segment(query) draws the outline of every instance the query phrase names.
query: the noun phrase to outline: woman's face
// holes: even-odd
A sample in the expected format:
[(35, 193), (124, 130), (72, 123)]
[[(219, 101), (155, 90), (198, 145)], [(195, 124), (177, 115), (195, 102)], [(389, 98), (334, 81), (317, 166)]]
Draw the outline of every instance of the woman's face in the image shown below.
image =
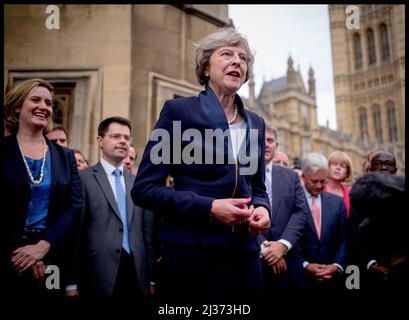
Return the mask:
[(48, 89), (44, 87), (38, 86), (30, 91), (30, 92), (24, 101), (21, 107), (17, 108), (16, 111), (19, 112), (19, 127), (35, 128), (44, 129), (49, 122), (53, 114), (52, 103), (52, 97), (51, 93)]
[(333, 179), (334, 180), (340, 181), (340, 182), (344, 180), (346, 176), (347, 172), (347, 167), (344, 163), (340, 162), (336, 163), (331, 163), (329, 166), (329, 175), (328, 173), (329, 178)]
[(207, 71), (209, 74), (209, 86), (219, 95), (223, 94), (232, 95), (238, 91), (245, 81), (247, 72), (247, 61), (248, 59), (246, 51), (242, 46), (225, 46), (217, 49), (213, 52), (209, 60), (209, 66)]

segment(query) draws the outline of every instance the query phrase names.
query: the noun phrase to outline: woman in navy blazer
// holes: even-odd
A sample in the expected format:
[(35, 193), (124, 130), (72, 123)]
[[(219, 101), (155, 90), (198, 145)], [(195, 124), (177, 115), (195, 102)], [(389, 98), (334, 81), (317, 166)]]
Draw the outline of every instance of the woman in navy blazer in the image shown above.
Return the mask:
[[(44, 289), (46, 264), (53, 264), (62, 269), (64, 262), (61, 248), (65, 246), (77, 213), (81, 205), (81, 196), (79, 179), (73, 151), (50, 142), (44, 135), (44, 131), (49, 125), (53, 115), (54, 91), (52, 85), (41, 79), (30, 79), (22, 82), (6, 94), (4, 103), (5, 125), (8, 135), (4, 139), (3, 195), (5, 198), (2, 222), (5, 227), (2, 232), (4, 251), (0, 262), (5, 270), (6, 287), (9, 294), (25, 295), (61, 291)], [(53, 274), (55, 287), (57, 281), (61, 285), (58, 274)], [(53, 273), (58, 271), (52, 269)]]
[[(158, 238), (162, 243), (162, 257), (160, 269), (160, 291), (162, 299), (178, 298), (182, 300), (204, 298), (241, 298), (246, 301), (261, 295), (262, 277), (258, 245), (255, 236), (269, 228), (269, 202), (264, 183), (264, 152), (265, 148), (264, 133), (265, 127), (263, 119), (254, 113), (244, 109), (242, 101), (236, 93), (249, 76), (254, 61), (246, 39), (232, 29), (226, 29), (210, 35), (200, 41), (196, 53), (196, 73), (199, 83), (206, 88), (198, 96), (169, 100), (165, 104), (144, 152), (132, 192), (135, 204), (154, 210), (164, 216), (159, 231)], [(166, 178), (170, 174), (174, 177), (174, 188), (165, 187)], [(209, 139), (209, 133), (220, 134), (216, 139)]]

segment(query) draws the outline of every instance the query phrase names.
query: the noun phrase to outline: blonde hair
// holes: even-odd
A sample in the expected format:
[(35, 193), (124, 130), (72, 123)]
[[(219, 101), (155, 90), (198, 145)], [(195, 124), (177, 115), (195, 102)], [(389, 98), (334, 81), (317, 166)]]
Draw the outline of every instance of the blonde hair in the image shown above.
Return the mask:
[(24, 81), (20, 83), (14, 88), (7, 92), (4, 99), (4, 122), (5, 128), (10, 134), (14, 135), (18, 132), (19, 118), (19, 114), (16, 110), (21, 107), (23, 103), (33, 89), (40, 86), (45, 88), (49, 90), (52, 96), (53, 108), (55, 99), (54, 94), (54, 89), (52, 85), (48, 82), (42, 79), (30, 79)]
[(252, 71), (254, 60), (254, 56), (250, 49), (247, 39), (233, 28), (226, 28), (211, 34), (200, 40), (196, 49), (195, 57), (196, 71), (196, 76), (199, 84), (204, 85), (208, 84), (209, 77), (205, 75), (206, 70), (209, 64), (210, 57), (215, 50), (223, 46), (242, 46), (246, 50), (247, 58), (247, 72), (245, 82), (247, 81), (252, 73)]
[(329, 165), (336, 164), (344, 164), (346, 167), (346, 173), (345, 177), (343, 181), (345, 182), (349, 182), (351, 181), (351, 177), (353, 170), (352, 161), (350, 157), (345, 152), (339, 151), (334, 151), (329, 155), (328, 159)]

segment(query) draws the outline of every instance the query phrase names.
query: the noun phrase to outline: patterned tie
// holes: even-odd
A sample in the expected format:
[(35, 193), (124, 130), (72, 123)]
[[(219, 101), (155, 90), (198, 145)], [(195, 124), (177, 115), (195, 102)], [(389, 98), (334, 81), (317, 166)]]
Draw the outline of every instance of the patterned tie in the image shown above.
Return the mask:
[(271, 176), (271, 172), (269, 168), (269, 167), (266, 166), (266, 173), (265, 180), (266, 190), (270, 201), (271, 211), (272, 209), (272, 187)]
[(115, 186), (116, 190), (117, 202), (123, 226), (123, 236), (122, 245), (123, 249), (129, 253), (130, 253), (130, 249), (128, 235), (127, 211), (126, 199), (126, 195), (123, 187), (121, 183), (120, 177), (122, 173), (122, 171), (118, 169), (115, 169), (112, 174), (115, 176)]
[(316, 202), (317, 197), (313, 196), (312, 197), (312, 214), (318, 237), (320, 240), (321, 227), (320, 214), (320, 210)]

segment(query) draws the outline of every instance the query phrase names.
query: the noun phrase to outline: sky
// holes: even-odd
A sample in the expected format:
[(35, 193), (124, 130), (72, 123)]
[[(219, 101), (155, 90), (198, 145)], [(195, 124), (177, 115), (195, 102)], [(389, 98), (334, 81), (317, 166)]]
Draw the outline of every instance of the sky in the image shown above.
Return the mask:
[[(315, 73), (318, 123), (325, 127), (328, 120), (330, 129), (336, 129), (335, 98), (333, 80), (333, 73), (328, 6), (324, 5), (229, 5), (229, 16), (233, 21), (236, 29), (246, 37), (252, 51), (255, 55), (254, 72), (256, 97), (258, 95), (264, 79), (268, 81), (274, 78), (278, 78), (286, 75), (288, 58), (290, 53), (294, 61), (294, 67), (297, 71), (298, 65), (307, 90), (308, 90), (308, 70), (311, 65)], [(248, 82), (237, 92), (244, 97), (248, 97)]]

